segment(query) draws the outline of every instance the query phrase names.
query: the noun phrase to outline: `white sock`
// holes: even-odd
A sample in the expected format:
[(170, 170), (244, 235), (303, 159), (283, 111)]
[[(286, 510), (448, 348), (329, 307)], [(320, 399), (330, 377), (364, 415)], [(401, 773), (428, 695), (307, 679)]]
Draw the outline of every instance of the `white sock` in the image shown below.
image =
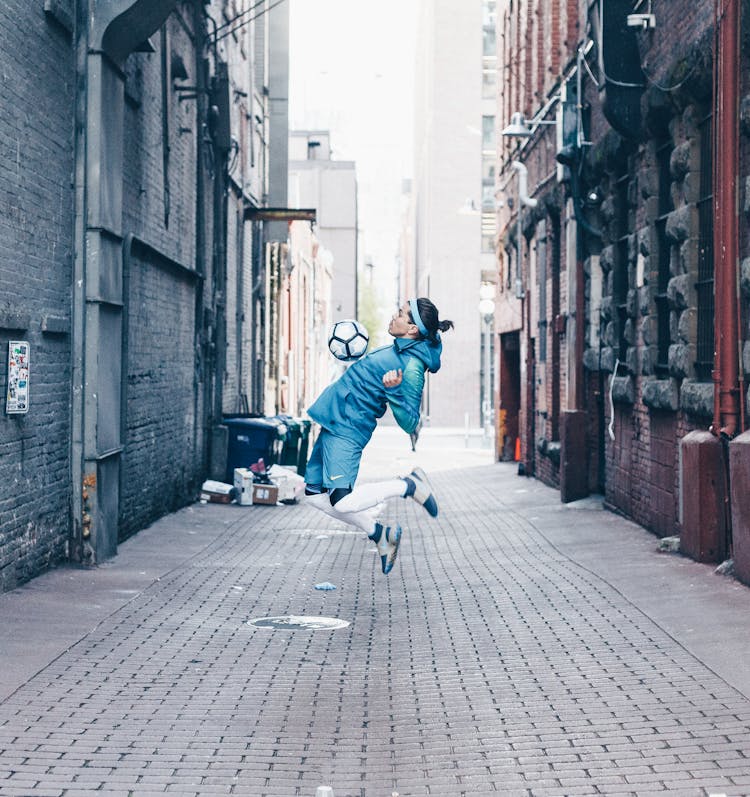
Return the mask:
[(339, 507), (345, 499), (343, 499), (334, 506), (330, 505), (330, 493), (319, 493), (321, 494), (306, 495), (304, 499), (306, 503), (325, 513), (333, 518), (354, 526), (365, 532), (369, 536), (374, 533), (376, 520), (376, 510), (370, 511), (366, 509), (359, 511), (340, 511)]
[(365, 484), (356, 487), (336, 504), (336, 508), (341, 512), (360, 512), (375, 507), (390, 498), (403, 497), (407, 489), (407, 484), (405, 480), (398, 478), (385, 481)]

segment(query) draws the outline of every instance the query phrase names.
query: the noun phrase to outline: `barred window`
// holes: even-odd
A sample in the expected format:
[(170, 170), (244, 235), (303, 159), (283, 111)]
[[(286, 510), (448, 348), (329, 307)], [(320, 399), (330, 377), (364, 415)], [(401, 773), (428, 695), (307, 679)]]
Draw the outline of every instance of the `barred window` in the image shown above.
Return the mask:
[(670, 160), (674, 144), (668, 137), (658, 144), (656, 152), (658, 175), (658, 216), (656, 220), (657, 253), (657, 282), (655, 299), (657, 316), (657, 357), (655, 369), (657, 375), (663, 377), (668, 376), (668, 358), (671, 339), (670, 330), (670, 310), (667, 296), (667, 292), (670, 276), (670, 265), (672, 246), (666, 234), (668, 216), (674, 209), (671, 192)]
[(700, 169), (699, 198), (697, 203), (699, 223), (699, 240), (698, 279), (696, 283), (697, 308), (696, 377), (704, 382), (710, 380), (713, 367), (714, 345), (714, 277), (712, 196), (712, 118), (710, 114), (700, 123)]
[(538, 225), (536, 242), (537, 254), (537, 279), (539, 292), (538, 305), (538, 359), (541, 364), (547, 361), (547, 330), (548, 326), (547, 313), (547, 244), (546, 221), (542, 220)]
[(628, 274), (628, 237), (630, 232), (628, 195), (630, 182), (629, 156), (616, 178), (615, 187), (615, 192), (617, 204), (617, 238), (615, 244), (615, 261), (613, 277), (613, 306), (617, 332), (616, 355), (622, 365), (626, 363), (627, 343), (625, 336), (625, 329), (627, 318), (627, 294), (629, 285)]

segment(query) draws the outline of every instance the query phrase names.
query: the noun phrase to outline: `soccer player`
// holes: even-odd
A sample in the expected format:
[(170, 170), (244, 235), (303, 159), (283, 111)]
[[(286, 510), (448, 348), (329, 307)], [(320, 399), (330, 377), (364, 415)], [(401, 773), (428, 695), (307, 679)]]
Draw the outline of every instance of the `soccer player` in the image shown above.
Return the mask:
[(437, 517), (438, 505), (423, 471), (417, 467), (406, 477), (355, 486), (363, 449), (370, 439), (379, 419), (389, 405), (399, 426), (410, 435), (419, 425), (421, 400), (427, 369), (432, 373), (439, 371), (442, 346), (440, 334), (453, 327), (452, 321), (439, 319), (438, 310), (428, 298), (418, 298), (407, 301), (390, 320), (388, 331), (394, 343), (374, 350), (350, 366), (342, 376), (326, 388), (307, 411), (321, 428), (306, 468), (306, 501), (331, 516), (362, 529), (376, 544), (384, 574), (391, 572), (398, 553), (402, 531), (400, 525), (386, 526), (377, 521), (375, 507), (391, 497), (410, 497), (422, 505), (431, 516)]

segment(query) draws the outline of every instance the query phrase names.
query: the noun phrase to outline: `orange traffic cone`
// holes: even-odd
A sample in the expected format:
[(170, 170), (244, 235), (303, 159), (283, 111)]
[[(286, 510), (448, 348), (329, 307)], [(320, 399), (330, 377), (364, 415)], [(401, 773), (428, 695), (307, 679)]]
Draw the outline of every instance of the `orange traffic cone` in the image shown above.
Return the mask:
[(521, 448), (520, 437), (516, 437), (515, 448), (514, 461), (519, 462), (521, 459)]

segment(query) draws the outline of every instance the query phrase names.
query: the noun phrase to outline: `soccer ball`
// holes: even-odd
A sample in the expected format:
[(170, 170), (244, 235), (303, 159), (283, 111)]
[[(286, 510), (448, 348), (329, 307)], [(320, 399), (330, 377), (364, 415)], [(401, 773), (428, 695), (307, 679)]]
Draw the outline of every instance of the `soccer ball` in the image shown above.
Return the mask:
[(369, 337), (366, 328), (356, 320), (347, 319), (334, 323), (329, 336), (328, 345), (331, 354), (340, 361), (349, 362), (359, 359), (364, 355), (368, 347)]

